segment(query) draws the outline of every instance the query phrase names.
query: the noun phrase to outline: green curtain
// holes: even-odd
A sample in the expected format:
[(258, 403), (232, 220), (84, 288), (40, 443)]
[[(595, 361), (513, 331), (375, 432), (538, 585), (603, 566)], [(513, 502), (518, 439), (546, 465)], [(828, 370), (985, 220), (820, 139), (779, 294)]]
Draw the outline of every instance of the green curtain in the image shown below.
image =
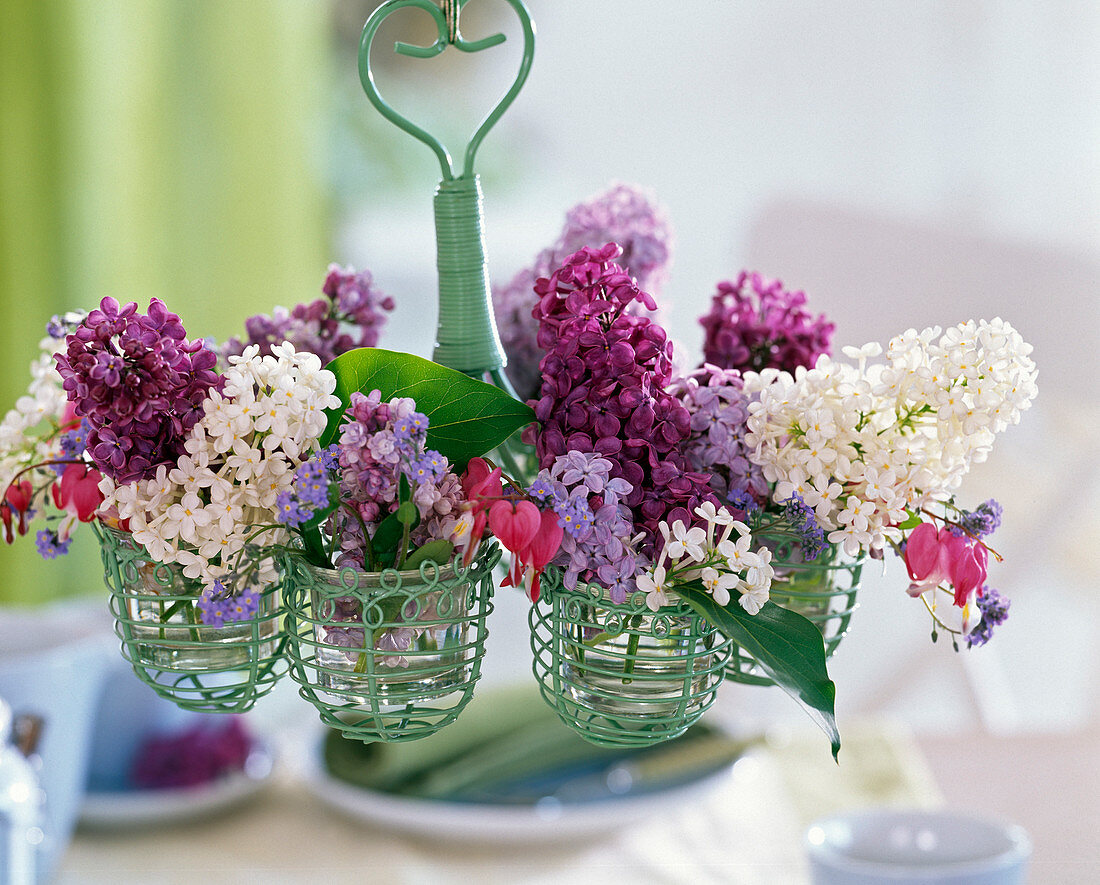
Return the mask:
[[(10, 407), (29, 382), (27, 370), (50, 315), (69, 309), (94, 307), (104, 295), (145, 304), (155, 295), (182, 316), (190, 335), (223, 338), (242, 329), (246, 315), (314, 297), (322, 280), (328, 251), (324, 148), (329, 12), (328, 3), (293, 0), (5, 0), (0, 6), (0, 325), (4, 372), (0, 374), (0, 413)], [(0, 602), (34, 603), (69, 594), (102, 590), (95, 541), (85, 531), (68, 558), (47, 563), (38, 559), (31, 536), (0, 547)]]

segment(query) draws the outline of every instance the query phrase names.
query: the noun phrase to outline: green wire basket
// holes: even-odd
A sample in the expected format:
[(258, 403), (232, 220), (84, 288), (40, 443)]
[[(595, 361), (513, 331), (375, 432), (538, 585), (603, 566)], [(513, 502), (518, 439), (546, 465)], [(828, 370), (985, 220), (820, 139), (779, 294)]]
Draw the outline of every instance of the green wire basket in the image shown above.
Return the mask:
[(255, 617), (217, 627), (202, 624), (197, 605), (203, 584), (185, 577), (178, 563), (156, 563), (131, 535), (105, 526), (94, 526), (101, 546), (105, 582), (110, 592), (110, 605), (124, 658), (131, 663), (137, 676), (158, 694), (184, 709), (202, 712), (238, 713), (250, 710), (257, 700), (268, 693), (288, 668), (282, 656), (286, 638), (280, 626), (279, 584), (269, 585), (262, 592)]
[[(769, 598), (778, 605), (802, 615), (815, 624), (823, 635), (826, 659), (832, 656), (847, 632), (852, 614), (858, 606), (856, 598), (866, 557), (847, 558), (836, 545), (830, 545), (813, 560), (804, 559), (797, 536), (781, 532), (765, 532), (760, 537), (761, 543), (773, 551), (772, 565), (775, 571)], [(775, 684), (748, 652), (734, 644), (726, 672), (727, 679), (745, 684), (766, 686)]]
[(580, 584), (572, 591), (563, 588), (560, 569), (547, 569), (539, 602), (532, 606), (529, 616), (534, 673), (545, 701), (556, 710), (562, 721), (591, 743), (607, 746), (644, 746), (671, 739), (685, 732), (713, 704), (732, 647), (729, 640), (685, 603), (677, 599), (653, 613), (645, 604), (645, 594), (637, 591), (622, 604), (613, 604), (603, 587)]
[(493, 589), (492, 570), (501, 557), (495, 542), (485, 542), (469, 567), (425, 561), (416, 570), (367, 572), (348, 567), (336, 570), (313, 567), (294, 554), (285, 556), (283, 566), (288, 614), (288, 653), (292, 678), (299, 684), (299, 693), (317, 709), (322, 721), (350, 738), (366, 741), (402, 742), (427, 737), (454, 721), (469, 701), (480, 675)]

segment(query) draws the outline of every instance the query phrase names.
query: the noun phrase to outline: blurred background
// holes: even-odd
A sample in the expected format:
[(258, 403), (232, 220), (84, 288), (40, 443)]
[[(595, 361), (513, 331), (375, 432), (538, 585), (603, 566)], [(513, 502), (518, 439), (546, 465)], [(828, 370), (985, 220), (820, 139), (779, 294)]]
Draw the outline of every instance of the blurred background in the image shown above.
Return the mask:
[[(890, 715), (922, 733), (1065, 731), (1094, 722), (1098, 710), (1100, 406), (1092, 373), (1100, 342), (1100, 6), (1088, 0), (880, 0), (699, 2), (528, 0), (539, 31), (531, 80), (480, 152), (492, 277), (505, 282), (556, 237), (567, 209), (618, 181), (642, 185), (664, 206), (676, 236), (674, 262), (661, 296), (664, 319), (687, 363), (699, 360), (702, 315), (718, 283), (749, 267), (807, 292), (810, 308), (836, 321), (836, 346), (886, 339), (903, 329), (1001, 315), (1035, 345), (1040, 399), (963, 488), (964, 505), (997, 497), (1006, 509), (990, 581), (1013, 599), (1012, 616), (991, 645), (962, 655), (929, 641), (930, 626), (897, 561), (870, 568), (851, 634), (832, 665), (840, 716)], [(11, 405), (29, 381), (26, 371), (49, 316), (112, 296), (121, 301), (161, 298), (182, 317), (190, 335), (223, 339), (242, 330), (246, 316), (315, 298), (330, 260), (368, 269), (397, 303), (381, 344), (430, 355), (434, 325), (435, 281), (431, 198), (439, 169), (431, 152), (381, 120), (361, 93), (354, 63), (359, 31), (375, 2), (267, 0), (227, 3), (156, 0), (5, 0), (0, 16), (0, 404)], [(462, 18), (468, 36), (502, 30), (513, 38), (497, 51), (419, 63), (376, 52), (383, 94), (461, 153), (466, 137), (518, 65), (517, 28), (504, 4), (476, 3)], [(103, 594), (94, 540), (85, 532), (65, 561), (42, 563), (30, 543), (0, 548), (0, 603), (29, 607), (66, 596)], [(505, 592), (490, 629), (489, 679), (516, 680), (528, 674), (524, 601)], [(803, 716), (784, 696), (736, 686), (723, 694), (725, 709), (747, 728)], [(411, 14), (402, 38), (416, 43), (417, 15)]]

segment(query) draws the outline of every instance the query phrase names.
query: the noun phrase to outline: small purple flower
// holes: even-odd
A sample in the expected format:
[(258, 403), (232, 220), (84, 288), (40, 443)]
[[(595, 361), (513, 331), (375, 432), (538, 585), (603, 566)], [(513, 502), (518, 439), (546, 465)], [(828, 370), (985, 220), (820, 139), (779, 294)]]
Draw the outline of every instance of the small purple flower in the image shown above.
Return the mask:
[(963, 511), (957, 520), (957, 524), (950, 527), (952, 534), (960, 537), (966, 535), (978, 538), (982, 538), (992, 534), (1002, 523), (1003, 507), (994, 499), (989, 499), (972, 511)]
[(67, 553), (71, 542), (71, 538), (61, 541), (55, 531), (48, 529), (42, 529), (37, 532), (36, 539), (36, 547), (40, 555), (47, 560), (54, 559)]
[(977, 605), (982, 614), (982, 618), (979, 624), (966, 637), (968, 647), (980, 646), (985, 644), (992, 638), (993, 630), (1007, 619), (1010, 606), (1010, 599), (1000, 594), (996, 589), (984, 586), (977, 599)]
[(549, 475), (547, 471), (541, 471), (539, 476), (535, 481), (527, 490), (527, 494), (540, 503), (544, 503), (555, 499), (555, 490), (554, 483), (549, 479)]
[(806, 560), (813, 560), (828, 547), (824, 530), (817, 520), (815, 511), (806, 504), (800, 494), (796, 492), (782, 503), (784, 518), (798, 536), (803, 556)]

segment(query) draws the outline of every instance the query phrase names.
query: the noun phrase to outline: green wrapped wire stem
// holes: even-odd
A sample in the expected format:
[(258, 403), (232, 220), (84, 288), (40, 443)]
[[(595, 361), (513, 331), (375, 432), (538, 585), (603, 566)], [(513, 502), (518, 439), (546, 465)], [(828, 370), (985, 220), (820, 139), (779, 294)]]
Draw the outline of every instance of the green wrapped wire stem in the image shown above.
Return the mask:
[(311, 566), (294, 553), (284, 557), (283, 568), (289, 639), (287, 650), (293, 679), (298, 683), (300, 694), (316, 708), (322, 721), (350, 738), (366, 741), (402, 742), (427, 737), (454, 721), (469, 701), (480, 675), (493, 589), (492, 570), (501, 557), (495, 542), (485, 542), (468, 568), (426, 561), (416, 570), (399, 571), (392, 569), (370, 573), (347, 567), (335, 570)]
[(479, 40), (468, 40), (460, 33), (459, 14), (467, 0), (445, 0), (443, 9), (431, 0), (386, 0), (367, 20), (361, 38), (358, 59), (360, 81), (371, 104), (391, 123), (429, 147), (439, 160), (442, 178), (436, 192), (434, 204), (439, 284), (439, 315), (433, 361), (475, 376), (484, 376), (505, 389), (511, 390), (502, 371), (506, 363), (492, 308), (484, 238), (484, 214), (480, 182), (474, 170), (476, 154), (484, 138), (511, 105), (527, 79), (534, 55), (534, 26), (522, 0), (505, 0), (515, 13), (523, 30), (523, 50), (517, 73), (502, 98), (480, 123), (467, 143), (461, 171), (455, 169), (449, 150), (435, 137), (394, 109), (381, 95), (371, 65), (371, 48), (382, 22), (400, 10), (413, 9), (429, 15), (436, 25), (437, 37), (428, 47), (396, 42), (394, 52), (414, 58), (432, 58), (450, 47), (470, 54), (504, 43), (505, 35), (498, 33)]
[(579, 584), (572, 592), (562, 586), (560, 569), (547, 569), (539, 602), (533, 605), (529, 615), (534, 674), (545, 702), (555, 709), (563, 722), (591, 743), (608, 746), (646, 746), (678, 736), (701, 717), (714, 700), (730, 653), (731, 642), (685, 603), (675, 598), (655, 613), (645, 605), (645, 593), (637, 592), (620, 605), (612, 602), (603, 587)]
[[(856, 599), (866, 557), (847, 558), (836, 545), (830, 545), (813, 560), (804, 559), (797, 536), (781, 532), (767, 532), (760, 536), (761, 542), (772, 550), (772, 565), (775, 572), (769, 598), (778, 605), (802, 615), (819, 627), (824, 640), (826, 659), (831, 657), (847, 632), (852, 615), (858, 606)], [(768, 686), (775, 684), (748, 652), (734, 644), (726, 672), (727, 679), (745, 684)]]
[(201, 712), (244, 713), (271, 690), (288, 668), (282, 654), (287, 639), (280, 626), (281, 609), (278, 583), (263, 588), (256, 616), (219, 627), (203, 625), (196, 606), (203, 585), (184, 576), (178, 563), (156, 563), (130, 534), (100, 525), (94, 528), (99, 539), (115, 629), (122, 645), (122, 653), (138, 677), (160, 695), (184, 709)]

